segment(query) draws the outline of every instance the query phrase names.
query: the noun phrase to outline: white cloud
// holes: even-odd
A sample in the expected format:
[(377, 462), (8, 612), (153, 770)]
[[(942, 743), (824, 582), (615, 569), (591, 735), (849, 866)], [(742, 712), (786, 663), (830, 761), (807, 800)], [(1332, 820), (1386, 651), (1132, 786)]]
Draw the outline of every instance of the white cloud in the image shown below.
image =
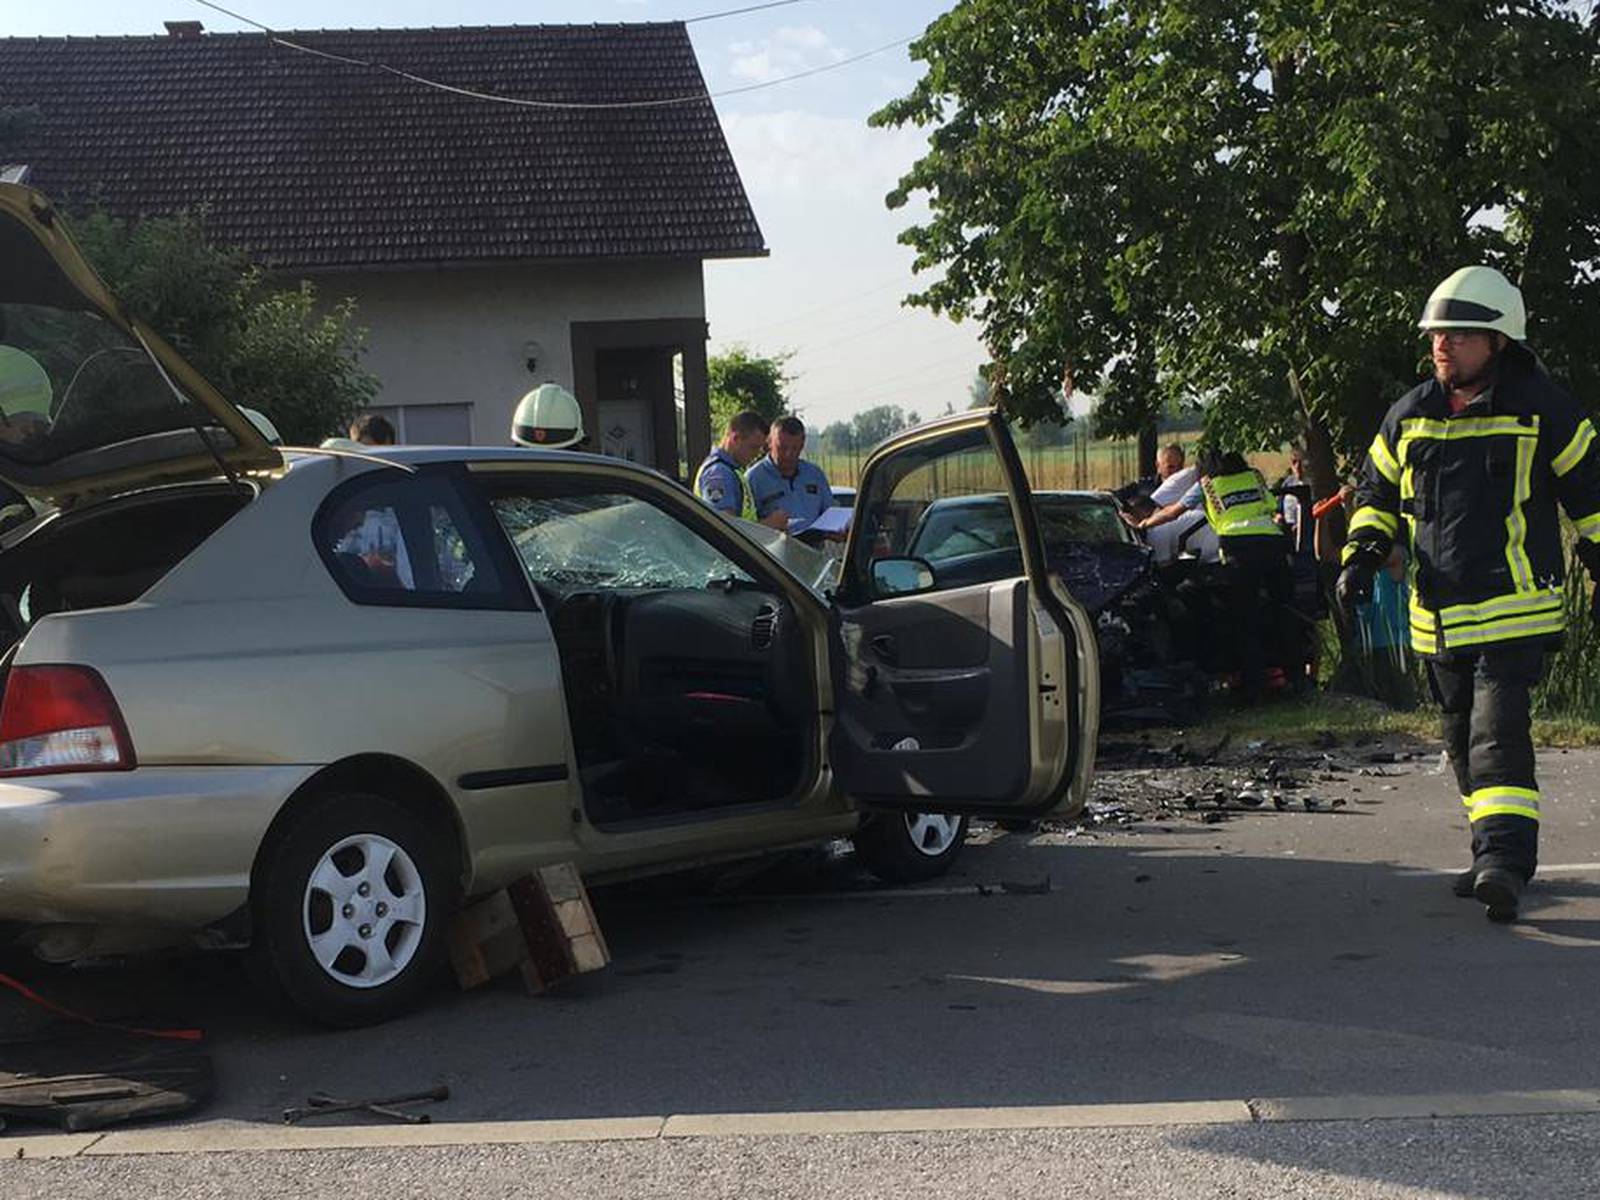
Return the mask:
[(729, 51), (734, 56), (730, 70), (733, 77), (750, 82), (762, 83), (839, 61), (846, 57), (846, 52), (834, 44), (824, 31), (814, 26), (783, 26), (768, 38), (740, 41), (730, 44)]
[(759, 219), (761, 198), (802, 195), (812, 200), (828, 196), (869, 201), (876, 213), (883, 213), (882, 199), (926, 148), (926, 133), (914, 128), (870, 129), (863, 118), (830, 117), (807, 111), (791, 110), (768, 113), (729, 113), (722, 118), (723, 127), (747, 189), (756, 201)]

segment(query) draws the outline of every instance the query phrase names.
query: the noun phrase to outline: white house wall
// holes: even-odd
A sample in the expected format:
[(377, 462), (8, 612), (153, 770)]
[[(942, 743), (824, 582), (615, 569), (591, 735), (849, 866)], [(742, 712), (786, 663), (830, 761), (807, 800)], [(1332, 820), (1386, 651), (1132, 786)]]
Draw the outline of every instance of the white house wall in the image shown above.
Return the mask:
[[(512, 412), (524, 392), (548, 380), (572, 389), (574, 377), (570, 329), (573, 322), (700, 318), (705, 316), (703, 273), (699, 260), (385, 272), (322, 276), (315, 280), (321, 297), (328, 305), (352, 296), (357, 304), (357, 322), (368, 331), (365, 365), (382, 383), (373, 406), (470, 404), (472, 442), (487, 445), (508, 441)], [(537, 370), (528, 372), (525, 348), (531, 341), (539, 346)]]

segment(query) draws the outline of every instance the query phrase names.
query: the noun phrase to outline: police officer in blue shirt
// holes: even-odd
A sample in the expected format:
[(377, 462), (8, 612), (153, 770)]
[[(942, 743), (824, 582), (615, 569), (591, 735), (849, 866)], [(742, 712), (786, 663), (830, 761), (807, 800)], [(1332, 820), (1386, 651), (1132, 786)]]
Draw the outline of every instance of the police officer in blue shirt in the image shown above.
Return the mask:
[(805, 426), (796, 416), (784, 416), (772, 426), (768, 445), (769, 453), (747, 471), (747, 478), (758, 514), (762, 519), (779, 512), (787, 515), (789, 534), (803, 534), (821, 514), (836, 504), (824, 472), (813, 463), (801, 458), (806, 438)]
[(779, 512), (760, 517), (745, 475), (745, 467), (760, 454), (768, 436), (769, 422), (757, 412), (747, 409), (731, 418), (720, 444), (713, 448), (697, 472), (694, 491), (697, 496), (725, 515), (753, 521), (781, 530), (788, 528), (787, 513)]

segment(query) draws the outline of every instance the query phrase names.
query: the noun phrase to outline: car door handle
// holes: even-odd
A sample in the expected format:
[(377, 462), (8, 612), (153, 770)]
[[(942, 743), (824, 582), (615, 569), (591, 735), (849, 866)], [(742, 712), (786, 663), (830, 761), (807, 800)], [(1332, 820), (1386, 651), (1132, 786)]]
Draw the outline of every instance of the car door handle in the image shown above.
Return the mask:
[(874, 636), (870, 641), (870, 645), (875, 655), (887, 665), (894, 666), (898, 664), (898, 651), (897, 644), (892, 636), (887, 634)]

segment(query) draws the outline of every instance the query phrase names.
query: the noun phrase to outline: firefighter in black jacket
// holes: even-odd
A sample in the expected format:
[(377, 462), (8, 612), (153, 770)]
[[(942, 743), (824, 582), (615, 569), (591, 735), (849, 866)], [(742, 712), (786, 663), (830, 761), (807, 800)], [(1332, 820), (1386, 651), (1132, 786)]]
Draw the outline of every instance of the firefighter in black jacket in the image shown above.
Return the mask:
[[(1536, 866), (1540, 807), (1530, 730), (1529, 697), (1564, 630), (1564, 554), (1557, 501), (1577, 528), (1577, 553), (1592, 575), (1600, 578), (1600, 449), (1595, 426), (1525, 346), (1525, 305), (1518, 289), (1491, 267), (1473, 266), (1457, 271), (1435, 289), (1419, 322), (1430, 338), (1435, 377), (1413, 389), (1389, 410), (1368, 452), (1337, 591), (1346, 608), (1370, 598), (1373, 576), (1403, 529), (1412, 551), (1411, 646), (1426, 660), (1432, 690), (1443, 711), (1443, 737), (1472, 826), (1472, 867), (1455, 879), (1455, 894), (1484, 902), (1490, 920), (1511, 921)], [(1590, 615), (1600, 621), (1599, 591)]]

